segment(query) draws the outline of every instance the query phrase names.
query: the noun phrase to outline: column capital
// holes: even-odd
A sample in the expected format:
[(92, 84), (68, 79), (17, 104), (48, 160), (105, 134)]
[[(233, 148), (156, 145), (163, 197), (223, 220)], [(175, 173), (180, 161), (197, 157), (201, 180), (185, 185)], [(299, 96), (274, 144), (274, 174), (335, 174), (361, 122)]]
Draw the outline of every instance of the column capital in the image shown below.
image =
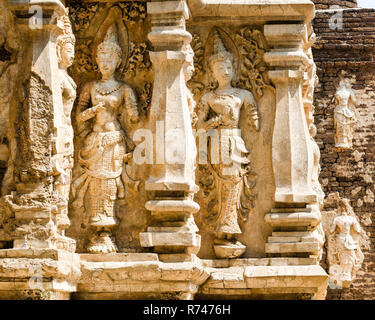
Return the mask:
[(265, 54), (264, 58), (266, 63), (273, 67), (284, 69), (304, 69), (309, 65), (309, 60), (303, 49), (303, 45), (308, 41), (308, 35), (307, 26), (304, 24), (280, 24), (276, 25), (264, 25), (264, 34), (268, 44), (271, 48), (271, 50)]
[(264, 25), (264, 35), (269, 45), (275, 48), (286, 47), (298, 47), (302, 41), (307, 40), (307, 29), (305, 24), (274, 24), (270, 25)]
[(273, 83), (286, 82), (290, 80), (292, 80), (301, 81), (304, 77), (304, 72), (299, 70), (272, 70), (267, 72), (270, 79)]
[(185, 53), (181, 51), (176, 51), (166, 50), (164, 51), (150, 52), (150, 58), (153, 64), (154, 63), (158, 63), (166, 61), (179, 61), (182, 63), (184, 63), (186, 59), (186, 55)]
[(67, 14), (67, 10), (64, 6), (61, 1), (57, 0), (9, 0), (9, 8), (15, 18), (15, 24), (18, 29), (23, 32), (34, 33), (38, 33), (47, 31), (52, 32), (59, 32), (61, 28), (59, 24), (59, 18), (62, 16)]
[(189, 12), (185, 1), (180, 0), (178, 1), (165, 1), (151, 2), (147, 3), (147, 11), (151, 19), (152, 30), (148, 35), (149, 40), (152, 42), (155, 51), (173, 50), (180, 51), (186, 43), (190, 43), (192, 37), (190, 33), (186, 31), (185, 20), (189, 18)]
[(175, 1), (162, 1), (148, 2), (147, 5), (147, 10), (148, 14), (152, 16), (154, 18), (158, 16), (159, 15), (163, 16), (173, 14), (178, 14), (182, 15), (185, 19), (189, 19), (189, 10), (187, 5), (185, 1), (183, 0), (179, 0)]

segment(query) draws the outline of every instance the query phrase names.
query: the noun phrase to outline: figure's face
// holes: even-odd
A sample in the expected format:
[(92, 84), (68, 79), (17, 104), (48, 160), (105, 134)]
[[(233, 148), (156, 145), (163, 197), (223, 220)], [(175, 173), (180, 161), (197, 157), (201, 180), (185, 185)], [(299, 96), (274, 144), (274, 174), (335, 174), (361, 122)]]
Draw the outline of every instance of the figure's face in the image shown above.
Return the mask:
[(219, 60), (212, 63), (211, 68), (214, 76), (216, 80), (220, 83), (225, 83), (229, 82), (233, 79), (234, 73), (233, 67), (232, 63), (230, 59), (225, 59), (227, 60)]
[(312, 137), (315, 137), (317, 133), (317, 129), (315, 125), (311, 124), (309, 128), (309, 132)]
[(340, 206), (340, 213), (345, 216), (349, 215), (348, 214), (348, 206), (347, 208), (348, 204), (346, 202), (342, 202)]
[(194, 53), (190, 46), (190, 48), (187, 51), (187, 56), (186, 61), (184, 65), (184, 67), (185, 81), (189, 81), (192, 77), (195, 71), (194, 64)]
[(101, 73), (103, 77), (107, 77), (113, 75), (120, 63), (120, 60), (118, 56), (115, 52), (108, 50), (102, 50), (97, 53), (96, 60)]
[(67, 67), (71, 66), (73, 64), (75, 51), (74, 50), (74, 45), (71, 43), (65, 43), (63, 47), (62, 45), (61, 52), (61, 62)]

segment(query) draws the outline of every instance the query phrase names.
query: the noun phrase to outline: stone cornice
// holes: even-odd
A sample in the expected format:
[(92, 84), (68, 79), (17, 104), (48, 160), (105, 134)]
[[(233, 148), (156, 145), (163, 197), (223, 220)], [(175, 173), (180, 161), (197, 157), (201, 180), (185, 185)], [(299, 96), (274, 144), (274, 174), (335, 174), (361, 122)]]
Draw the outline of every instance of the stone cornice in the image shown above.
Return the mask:
[(303, 21), (306, 23), (310, 23), (315, 14), (314, 4), (309, 0), (290, 0), (286, 1), (278, 0), (235, 0), (187, 0), (189, 8), (192, 14), (193, 18), (197, 19), (214, 17), (219, 18), (229, 17), (237, 19), (245, 18), (248, 20), (250, 17), (255, 22), (262, 22), (279, 21), (280, 19), (292, 21)]

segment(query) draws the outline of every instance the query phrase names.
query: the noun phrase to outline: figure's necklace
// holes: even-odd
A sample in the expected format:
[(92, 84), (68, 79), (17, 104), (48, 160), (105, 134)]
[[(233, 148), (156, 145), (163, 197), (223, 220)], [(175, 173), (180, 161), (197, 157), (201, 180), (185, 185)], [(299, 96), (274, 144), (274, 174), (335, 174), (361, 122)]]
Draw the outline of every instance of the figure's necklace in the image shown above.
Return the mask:
[(97, 83), (95, 89), (98, 93), (104, 96), (106, 96), (118, 90), (119, 90), (122, 85), (123, 84), (119, 83), (115, 86), (110, 86), (100, 85), (100, 83)]
[(227, 92), (223, 93), (217, 93), (215, 89), (213, 92), (214, 94), (217, 98), (229, 96), (238, 95), (240, 91), (239, 90), (238, 88), (234, 88), (230, 91), (232, 92), (225, 93)]

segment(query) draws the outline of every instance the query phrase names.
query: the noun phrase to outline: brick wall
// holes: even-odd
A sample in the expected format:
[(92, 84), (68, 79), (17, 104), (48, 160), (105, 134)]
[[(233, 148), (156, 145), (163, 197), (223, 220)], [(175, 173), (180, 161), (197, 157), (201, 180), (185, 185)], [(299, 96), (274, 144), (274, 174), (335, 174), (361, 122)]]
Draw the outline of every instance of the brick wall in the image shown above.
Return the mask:
[(314, 1), (317, 10), (326, 9), (327, 9), (331, 6), (335, 6), (333, 5), (339, 6), (342, 8), (353, 8), (357, 7), (357, 0), (312, 0), (313, 3)]
[[(327, 299), (375, 299), (375, 205), (374, 201), (375, 187), (375, 67), (375, 10), (370, 9), (352, 10), (348, 9), (343, 12), (343, 28), (338, 30), (330, 30), (329, 25), (329, 20), (333, 13), (318, 11), (314, 23), (314, 28), (318, 38), (313, 52), (318, 69), (320, 84), (316, 89), (315, 98), (315, 120), (318, 130), (316, 139), (321, 149), (321, 160), (322, 170), (320, 178), (326, 196), (333, 192), (339, 192), (341, 197), (345, 197), (351, 200), (351, 204), (365, 230), (370, 234), (371, 250), (364, 250), (365, 260), (362, 267), (350, 288), (341, 290), (329, 290)], [(356, 91), (359, 104), (357, 109), (360, 114), (360, 121), (355, 131), (352, 150), (338, 153), (334, 148), (334, 133), (333, 116), (334, 106), (332, 99), (335, 93), (339, 75), (342, 69), (350, 75), (355, 75), (357, 80), (353, 87)], [(326, 268), (326, 262), (323, 256), (322, 266)], [(333, 210), (329, 206), (325, 206), (325, 210)]]

